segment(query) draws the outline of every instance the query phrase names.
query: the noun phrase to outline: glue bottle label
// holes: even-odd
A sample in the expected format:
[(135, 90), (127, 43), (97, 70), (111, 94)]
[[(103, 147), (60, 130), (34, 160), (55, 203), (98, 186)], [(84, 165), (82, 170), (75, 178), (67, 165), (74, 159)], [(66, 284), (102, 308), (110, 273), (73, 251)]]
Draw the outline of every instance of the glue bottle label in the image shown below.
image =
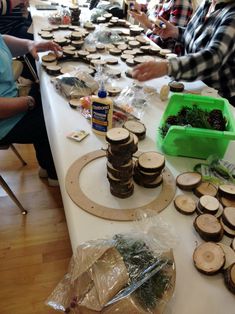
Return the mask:
[(110, 105), (108, 105), (96, 102), (93, 102), (92, 105), (92, 128), (97, 131), (106, 133), (108, 131), (109, 121), (109, 115)]

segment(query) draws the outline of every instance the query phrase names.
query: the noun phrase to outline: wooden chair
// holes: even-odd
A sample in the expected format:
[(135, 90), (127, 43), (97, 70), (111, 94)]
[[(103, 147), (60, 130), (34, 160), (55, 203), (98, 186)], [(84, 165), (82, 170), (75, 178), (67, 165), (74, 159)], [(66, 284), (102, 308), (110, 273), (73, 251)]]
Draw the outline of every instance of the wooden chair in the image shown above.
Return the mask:
[[(27, 210), (24, 208), (15, 195), (6, 182), (0, 174), (0, 184), (5, 191), (9, 196), (15, 203), (19, 208), (21, 211), (22, 215), (26, 215), (27, 214)], [(0, 143), (0, 150), (5, 150), (11, 148), (21, 162), (23, 166), (27, 165), (27, 163), (25, 161), (14, 146), (13, 144), (5, 145), (1, 145)]]

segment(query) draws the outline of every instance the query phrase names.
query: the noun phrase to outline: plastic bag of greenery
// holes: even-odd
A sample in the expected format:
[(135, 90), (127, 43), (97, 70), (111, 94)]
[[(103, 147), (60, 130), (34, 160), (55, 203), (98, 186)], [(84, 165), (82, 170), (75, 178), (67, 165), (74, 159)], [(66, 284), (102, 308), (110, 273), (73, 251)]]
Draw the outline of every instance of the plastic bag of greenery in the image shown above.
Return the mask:
[(194, 166), (194, 170), (202, 174), (203, 180), (213, 182), (211, 183), (218, 184), (231, 183), (235, 184), (235, 164), (234, 164), (222, 159), (215, 155), (210, 155), (207, 160), (206, 163), (201, 163), (197, 164)]
[(111, 238), (107, 238), (88, 241), (78, 246), (71, 260), (68, 272), (60, 282), (47, 300), (46, 304), (57, 310), (75, 314), (93, 314), (97, 313), (114, 314), (145, 314), (149, 313), (162, 314), (165, 308), (174, 291), (176, 271), (172, 248), (176, 242), (176, 235), (169, 225), (162, 221), (158, 216), (154, 216), (144, 218), (133, 224), (134, 227), (129, 234), (116, 234)]
[(93, 79), (91, 75), (85, 72), (85, 70), (76, 70), (69, 73), (66, 73), (57, 77), (52, 79), (52, 82), (55, 86), (58, 91), (67, 98), (69, 99), (74, 98), (79, 98), (81, 97), (90, 95), (94, 93), (98, 88), (98, 83)]

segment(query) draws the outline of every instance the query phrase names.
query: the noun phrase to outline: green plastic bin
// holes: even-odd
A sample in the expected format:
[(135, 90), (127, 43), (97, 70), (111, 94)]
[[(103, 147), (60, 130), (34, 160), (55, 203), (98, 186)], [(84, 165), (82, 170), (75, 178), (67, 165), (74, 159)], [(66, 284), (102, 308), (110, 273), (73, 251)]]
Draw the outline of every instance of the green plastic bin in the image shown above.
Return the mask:
[(182, 94), (174, 93), (171, 97), (160, 122), (159, 127), (162, 127), (168, 116), (178, 114), (182, 107), (186, 106), (189, 107), (196, 105), (201, 109), (209, 111), (216, 109), (220, 109), (227, 121), (226, 131), (219, 131), (208, 129), (188, 127), (186, 126), (171, 126), (164, 138), (161, 136), (159, 128), (157, 134), (157, 146), (166, 154), (176, 156), (183, 156), (204, 159), (206, 159), (209, 155), (214, 154), (222, 158), (225, 153), (230, 140), (235, 140), (235, 122), (231, 107), (227, 100), (223, 98), (216, 98), (212, 97), (188, 94)]

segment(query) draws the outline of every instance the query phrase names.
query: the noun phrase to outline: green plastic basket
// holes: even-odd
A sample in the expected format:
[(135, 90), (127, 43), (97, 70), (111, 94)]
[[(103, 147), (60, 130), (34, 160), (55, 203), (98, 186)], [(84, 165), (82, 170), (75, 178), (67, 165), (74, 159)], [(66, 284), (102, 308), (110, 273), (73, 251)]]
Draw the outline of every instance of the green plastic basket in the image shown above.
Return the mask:
[(191, 107), (196, 104), (201, 109), (210, 111), (214, 109), (220, 109), (227, 121), (226, 131), (219, 131), (208, 129), (188, 127), (186, 126), (171, 126), (168, 131), (165, 137), (163, 138), (158, 128), (157, 137), (157, 144), (164, 153), (175, 156), (182, 156), (205, 159), (210, 155), (215, 154), (221, 158), (223, 157), (225, 153), (230, 140), (235, 140), (235, 123), (231, 107), (227, 100), (223, 98), (216, 98), (205, 96), (186, 94), (179, 94), (175, 93), (171, 97), (164, 113), (161, 119), (159, 127), (162, 127), (168, 116), (177, 114), (183, 106)]

